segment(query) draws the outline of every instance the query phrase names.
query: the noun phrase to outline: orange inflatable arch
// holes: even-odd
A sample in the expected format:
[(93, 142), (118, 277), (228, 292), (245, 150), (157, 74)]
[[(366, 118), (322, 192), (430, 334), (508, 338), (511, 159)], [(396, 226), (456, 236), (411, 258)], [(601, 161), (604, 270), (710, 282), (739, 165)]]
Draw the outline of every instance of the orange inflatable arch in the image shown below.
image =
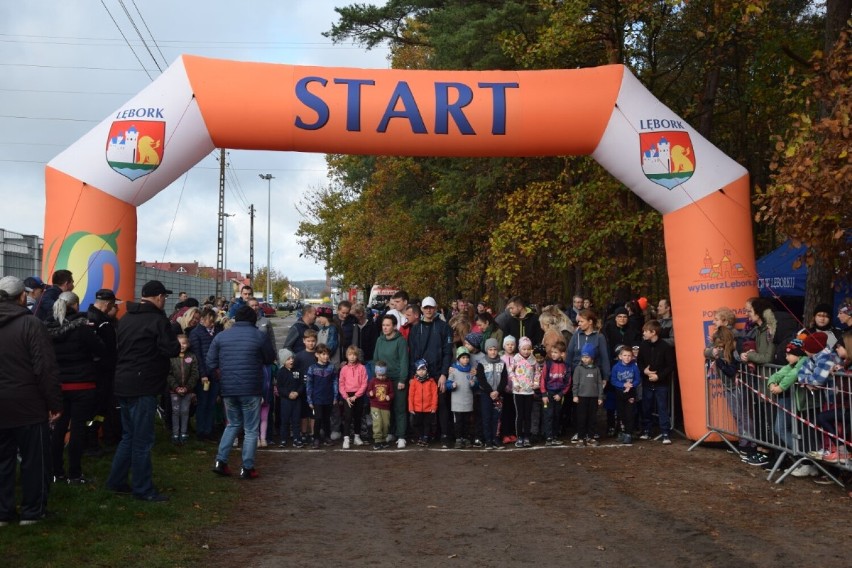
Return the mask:
[(662, 213), (686, 432), (692, 440), (706, 433), (704, 375), (702, 353), (715, 307), (738, 307), (757, 293), (747, 172), (651, 95), (623, 65), (573, 70), (522, 71), (420, 71), (309, 67), (241, 62), (182, 56), (160, 77), (47, 165), (44, 276), (64, 267), (74, 272), (84, 305), (88, 305), (99, 287), (114, 288), (120, 298), (135, 297), (136, 209), (216, 148), (423, 156), (513, 156), (590, 155), (641, 198)]

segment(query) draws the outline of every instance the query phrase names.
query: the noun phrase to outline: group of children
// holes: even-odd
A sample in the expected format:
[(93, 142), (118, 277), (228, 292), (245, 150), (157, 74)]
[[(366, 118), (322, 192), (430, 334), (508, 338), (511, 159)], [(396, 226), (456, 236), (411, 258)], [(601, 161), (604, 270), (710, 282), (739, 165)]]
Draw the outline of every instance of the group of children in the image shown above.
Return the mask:
[[(576, 432), (571, 441), (588, 445), (598, 445), (597, 420), (607, 381), (617, 392), (620, 443), (633, 443), (636, 411), (642, 380), (634, 346), (618, 346), (616, 362), (609, 377), (604, 376), (597, 361), (610, 355), (598, 352), (596, 345), (585, 344), (578, 364), (573, 369), (566, 359), (567, 347), (564, 340), (557, 340), (548, 351), (540, 346), (535, 350), (529, 338), (506, 336), (503, 341), (503, 352), (495, 338), (483, 342), (481, 351), (475, 341), (466, 340), (455, 352), (455, 358), (443, 387), (450, 395), (454, 443), (445, 434), (440, 437), (443, 447), (502, 449), (507, 442), (519, 448), (532, 447), (534, 430), (541, 435), (546, 446), (560, 445), (566, 419), (573, 415)], [(303, 448), (307, 443), (313, 448), (332, 445), (332, 417), (337, 405), (341, 406), (343, 449), (364, 445), (361, 428), (365, 407), (369, 407), (374, 449), (385, 449), (390, 441), (392, 403), (397, 387), (387, 376), (387, 362), (378, 360), (372, 362), (372, 373), (368, 373), (359, 348), (351, 346), (345, 351), (346, 361), (336, 366), (331, 360), (328, 346), (317, 342), (317, 332), (309, 329), (303, 335), (305, 350), (295, 354), (285, 348), (279, 351), (280, 368), (277, 373), (275, 391), (280, 400), (281, 447)], [(417, 360), (407, 388), (410, 437), (421, 447), (426, 447), (435, 436), (440, 386), (437, 377), (429, 376), (427, 361)], [(508, 403), (513, 409), (513, 423), (507, 423), (503, 410)]]
[[(842, 430), (847, 441), (852, 427), (850, 417), (849, 370), (852, 365), (852, 332), (846, 330), (832, 347), (825, 332), (808, 330), (781, 347), (787, 362), (764, 380), (758, 373), (741, 373), (736, 331), (734, 312), (726, 307), (716, 311), (715, 330), (705, 354), (712, 363), (711, 372), (721, 379), (725, 387), (726, 399), (740, 437), (740, 452), (747, 463), (760, 466), (770, 465), (772, 461), (767, 455), (757, 451), (757, 440), (766, 439), (770, 430), (778, 444), (788, 450), (804, 452), (811, 458), (831, 463), (843, 462), (848, 450), (837, 431)], [(816, 475), (816, 469), (804, 463), (791, 473), (795, 476)], [(794, 421), (800, 421), (796, 431), (802, 430), (801, 435), (794, 436)], [(817, 427), (826, 435), (818, 434)]]

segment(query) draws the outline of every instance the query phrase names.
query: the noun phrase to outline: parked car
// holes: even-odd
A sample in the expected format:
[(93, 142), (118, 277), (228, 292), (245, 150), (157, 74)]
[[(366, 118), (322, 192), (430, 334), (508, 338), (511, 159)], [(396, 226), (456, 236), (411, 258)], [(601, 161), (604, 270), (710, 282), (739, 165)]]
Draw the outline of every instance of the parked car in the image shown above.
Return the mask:
[(259, 305), (264, 314), (265, 318), (266, 317), (276, 316), (277, 312), (275, 308), (269, 304), (265, 302), (261, 302)]

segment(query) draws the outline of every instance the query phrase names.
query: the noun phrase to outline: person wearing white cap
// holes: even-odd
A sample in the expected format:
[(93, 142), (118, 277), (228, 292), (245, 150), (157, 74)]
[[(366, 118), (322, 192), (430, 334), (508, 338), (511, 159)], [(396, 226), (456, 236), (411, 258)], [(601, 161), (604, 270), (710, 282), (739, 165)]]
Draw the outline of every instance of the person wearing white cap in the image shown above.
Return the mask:
[(413, 362), (423, 358), (427, 361), (429, 376), (438, 378), (439, 401), (438, 408), (438, 416), (442, 445), (447, 446), (452, 435), (452, 424), (450, 408), (450, 396), (445, 387), (449, 369), (453, 359), (453, 338), (451, 329), (446, 322), (436, 317), (437, 311), (437, 305), (434, 297), (426, 296), (421, 303), (422, 317), (420, 321), (410, 328), (408, 339), (411, 365), (409, 375), (414, 376)]

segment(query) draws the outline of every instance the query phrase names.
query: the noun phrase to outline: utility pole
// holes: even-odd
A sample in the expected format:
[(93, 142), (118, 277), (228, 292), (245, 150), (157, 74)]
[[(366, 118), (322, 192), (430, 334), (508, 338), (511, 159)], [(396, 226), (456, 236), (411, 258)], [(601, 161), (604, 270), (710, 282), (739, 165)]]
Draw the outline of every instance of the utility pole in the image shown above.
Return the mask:
[(219, 160), (220, 164), (219, 194), (217, 252), (216, 283), (215, 292), (217, 298), (222, 297), (222, 288), (220, 285), (224, 279), (225, 274), (224, 269), (224, 233), (225, 215), (224, 211), (226, 150), (223, 147), (220, 151), (220, 156)]
[(267, 180), (268, 184), (268, 220), (267, 243), (267, 264), (266, 287), (266, 301), (270, 302), (271, 260), (271, 180), (275, 178), (270, 174), (259, 174), (259, 178)]
[(250, 220), (250, 259), (249, 276), (250, 283), (253, 286), (255, 276), (254, 269), (254, 228), (255, 208), (252, 203), (249, 208)]

